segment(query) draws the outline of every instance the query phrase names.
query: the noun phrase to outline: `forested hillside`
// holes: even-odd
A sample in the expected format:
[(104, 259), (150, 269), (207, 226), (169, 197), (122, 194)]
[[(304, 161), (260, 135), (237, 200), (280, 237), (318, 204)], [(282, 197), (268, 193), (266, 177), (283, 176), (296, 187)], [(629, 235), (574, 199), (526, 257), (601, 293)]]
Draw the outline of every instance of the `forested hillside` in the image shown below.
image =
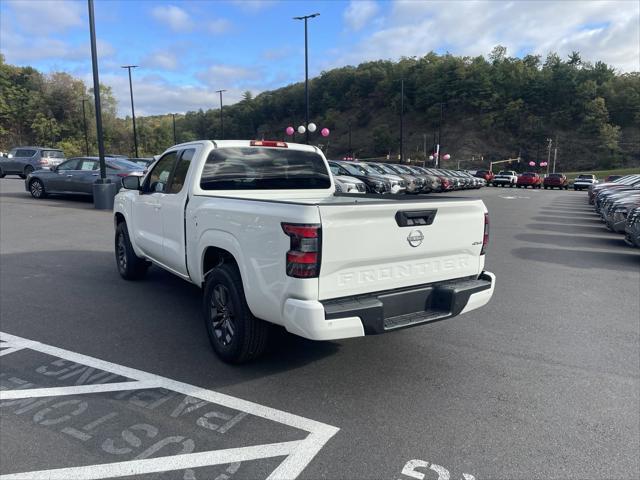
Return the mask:
[[(425, 142), (429, 155), (442, 117), (441, 140), (443, 153), (452, 154), (451, 162), (467, 168), (479, 167), (491, 160), (520, 156), (528, 161), (546, 159), (548, 137), (558, 146), (558, 169), (569, 170), (640, 165), (640, 72), (620, 74), (602, 62), (593, 64), (582, 62), (578, 52), (563, 60), (553, 53), (545, 59), (531, 55), (521, 58), (508, 57), (503, 47), (496, 47), (488, 58), (430, 54), (420, 58), (405, 58), (397, 62), (379, 61), (329, 70), (310, 81), (311, 121), (332, 131), (326, 139), (316, 133), (311, 136), (313, 144), (321, 144), (330, 158), (347, 155), (350, 124), (353, 150), (361, 158), (390, 155), (396, 157), (399, 150), (400, 112), (400, 81), (404, 78), (404, 105), (405, 157), (422, 160)], [(64, 149), (67, 155), (82, 154), (84, 150), (81, 98), (86, 97), (91, 151), (95, 153), (95, 125), (91, 92), (82, 82), (64, 73), (44, 75), (31, 68), (6, 65), (3, 60), (0, 64), (0, 150), (20, 144), (52, 144)], [(241, 102), (224, 108), (224, 138), (284, 138), (285, 127), (302, 125), (304, 114), (304, 84), (299, 83), (253, 97), (248, 91)], [(116, 118), (116, 102), (109, 88), (104, 86), (102, 94), (107, 152), (132, 154), (133, 145), (130, 119)], [(138, 131), (142, 155), (158, 154), (173, 143), (172, 116), (138, 117)], [(220, 137), (219, 110), (210, 109), (176, 116), (178, 141)]]

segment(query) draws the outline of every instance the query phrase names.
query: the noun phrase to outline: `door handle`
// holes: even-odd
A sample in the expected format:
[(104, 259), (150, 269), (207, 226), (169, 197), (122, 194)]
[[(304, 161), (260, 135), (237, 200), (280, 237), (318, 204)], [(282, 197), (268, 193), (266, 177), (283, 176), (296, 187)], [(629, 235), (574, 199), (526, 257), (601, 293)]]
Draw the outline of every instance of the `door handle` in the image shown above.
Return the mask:
[(99, 176), (99, 174), (98, 173), (94, 173), (94, 174), (91, 175), (93, 176)]
[(68, 178), (73, 177), (73, 175), (69, 174), (65, 176)]

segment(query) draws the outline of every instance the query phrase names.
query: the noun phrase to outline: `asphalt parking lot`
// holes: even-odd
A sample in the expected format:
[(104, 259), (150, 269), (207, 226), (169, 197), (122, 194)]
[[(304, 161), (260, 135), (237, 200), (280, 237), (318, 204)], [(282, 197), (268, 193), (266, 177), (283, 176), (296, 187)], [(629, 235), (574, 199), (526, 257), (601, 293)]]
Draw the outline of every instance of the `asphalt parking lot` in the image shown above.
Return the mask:
[[(283, 334), (266, 357), (238, 368), (220, 363), (210, 348), (200, 313), (200, 290), (154, 267), (143, 282), (121, 281), (114, 264), (112, 214), (94, 210), (91, 202), (73, 199), (32, 200), (19, 179), (0, 179), (0, 332), (0, 387), (14, 396), (0, 395), (0, 478), (72, 478), (255, 479), (259, 478), (344, 479), (634, 479), (640, 477), (640, 252), (625, 246), (622, 236), (608, 232), (587, 204), (585, 192), (490, 188), (446, 195), (481, 196), (489, 208), (492, 236), (485, 267), (497, 275), (496, 293), (488, 306), (455, 319), (380, 336), (319, 344)], [(16, 390), (50, 388), (21, 396)]]

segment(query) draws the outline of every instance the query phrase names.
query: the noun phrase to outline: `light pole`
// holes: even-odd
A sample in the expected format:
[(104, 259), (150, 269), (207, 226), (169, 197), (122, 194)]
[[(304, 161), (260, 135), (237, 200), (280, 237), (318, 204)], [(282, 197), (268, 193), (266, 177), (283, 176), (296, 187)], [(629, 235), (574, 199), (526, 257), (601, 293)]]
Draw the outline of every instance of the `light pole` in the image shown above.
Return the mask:
[(349, 157), (353, 160), (354, 157), (352, 147), (352, 134), (351, 121), (349, 121), (348, 124), (348, 131), (349, 151)]
[(133, 128), (134, 145), (136, 158), (139, 158), (138, 152), (138, 148), (136, 126), (136, 120), (135, 115), (133, 95), (132, 84), (131, 69), (139, 67), (136, 65), (128, 65), (120, 67), (128, 70), (129, 83), (130, 87), (130, 93), (132, 114)]
[(177, 143), (176, 129), (175, 114), (173, 113), (171, 114), (172, 118), (173, 126), (173, 131), (174, 145), (178, 144)]
[(89, 156), (88, 134), (86, 115), (86, 111), (85, 104), (88, 100), (86, 98), (82, 98), (83, 123), (84, 131), (85, 143), (85, 147), (86, 155)]
[(224, 139), (224, 133), (223, 114), (223, 110), (222, 93), (227, 91), (224, 89), (220, 90), (216, 90), (217, 93), (219, 93), (220, 99), (220, 115), (221, 131), (221, 135), (220, 139)]
[(401, 79), (401, 101), (400, 124), (400, 164), (404, 163), (404, 105), (404, 79)]
[(548, 144), (548, 150), (547, 163), (546, 168), (547, 166), (547, 176), (549, 173), (549, 167), (551, 152), (552, 140), (551, 138), (547, 138)]
[(88, 5), (92, 66), (96, 122), (96, 129), (100, 169), (100, 178), (93, 185), (93, 190), (94, 208), (99, 209), (112, 210), (115, 196), (117, 190), (117, 185), (106, 178), (106, 168), (104, 154), (104, 144), (102, 123), (100, 97), (100, 86), (98, 70), (98, 63), (96, 41), (94, 10), (94, 4), (93, 0), (88, 0)]
[(309, 132), (308, 128), (309, 122), (309, 101), (308, 78), (308, 34), (307, 23), (308, 19), (317, 17), (321, 14), (315, 12), (314, 14), (296, 17), (293, 17), (294, 20), (304, 20), (305, 44), (305, 117), (306, 139), (306, 143), (309, 144)]

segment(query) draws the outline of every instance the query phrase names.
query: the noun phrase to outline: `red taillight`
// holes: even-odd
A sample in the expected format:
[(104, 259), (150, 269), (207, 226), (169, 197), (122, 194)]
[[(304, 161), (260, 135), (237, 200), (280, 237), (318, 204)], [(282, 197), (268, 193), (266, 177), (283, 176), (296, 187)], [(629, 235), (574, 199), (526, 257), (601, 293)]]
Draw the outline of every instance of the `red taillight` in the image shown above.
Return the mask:
[(314, 278), (319, 276), (320, 266), (320, 258), (321, 226), (318, 224), (301, 224), (281, 223), (283, 230), (290, 238), (290, 249), (286, 255), (286, 272), (288, 276), (296, 278)]
[(480, 254), (483, 255), (486, 253), (486, 249), (488, 245), (489, 241), (489, 217), (488, 213), (484, 213), (484, 229), (482, 246)]
[(286, 148), (288, 148), (288, 147), (287, 143), (281, 141), (259, 140), (253, 140), (251, 141), (250, 142), (250, 146), (272, 147)]
[(38, 161), (38, 164), (43, 165), (48, 165), (49, 163), (48, 159), (42, 158)]

